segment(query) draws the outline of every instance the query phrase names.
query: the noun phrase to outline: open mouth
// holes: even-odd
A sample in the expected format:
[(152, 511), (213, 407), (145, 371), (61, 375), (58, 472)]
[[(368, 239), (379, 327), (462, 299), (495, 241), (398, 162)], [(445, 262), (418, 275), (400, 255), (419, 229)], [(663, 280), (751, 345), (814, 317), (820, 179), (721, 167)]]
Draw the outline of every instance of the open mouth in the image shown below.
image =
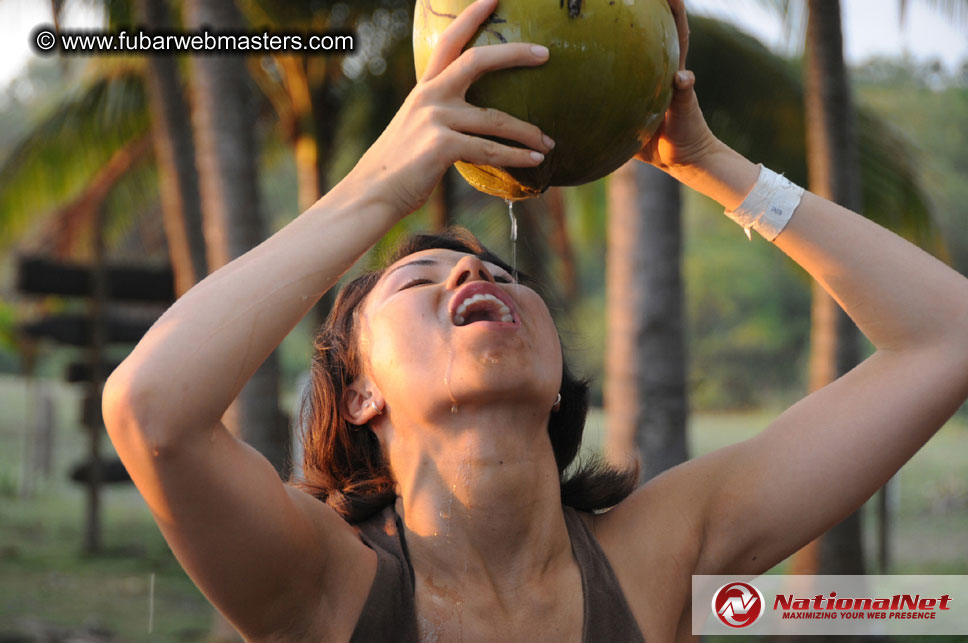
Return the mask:
[(512, 306), (504, 294), (499, 288), (487, 282), (474, 282), (459, 291), (452, 300), (450, 308), (451, 319), (455, 326), (464, 326), (477, 322), (494, 322), (512, 324), (516, 323), (516, 316)]

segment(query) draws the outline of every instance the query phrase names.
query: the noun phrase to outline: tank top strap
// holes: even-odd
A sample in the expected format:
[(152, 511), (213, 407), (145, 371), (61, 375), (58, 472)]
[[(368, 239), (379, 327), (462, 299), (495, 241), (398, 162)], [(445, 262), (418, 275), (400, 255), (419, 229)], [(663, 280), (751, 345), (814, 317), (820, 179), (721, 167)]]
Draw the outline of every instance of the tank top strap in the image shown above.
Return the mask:
[(407, 555), (402, 522), (391, 504), (369, 519), (357, 524), (363, 542), (376, 552), (378, 558), (376, 574), (368, 596), (351, 638), (351, 643), (417, 643), (418, 637), (415, 604), (415, 584), (413, 570)]
[(609, 642), (622, 643), (644, 643), (645, 639), (632, 613), (620, 584), (604, 552), (588, 527), (574, 508), (563, 506), (565, 519), (573, 551), (581, 571), (584, 607), (583, 643)]

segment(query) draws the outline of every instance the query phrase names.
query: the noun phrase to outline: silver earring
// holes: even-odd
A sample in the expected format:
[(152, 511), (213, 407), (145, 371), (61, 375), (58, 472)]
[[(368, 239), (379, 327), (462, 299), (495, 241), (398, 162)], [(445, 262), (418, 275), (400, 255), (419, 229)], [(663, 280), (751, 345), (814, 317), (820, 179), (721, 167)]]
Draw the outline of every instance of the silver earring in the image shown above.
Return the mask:
[(375, 402), (371, 400), (366, 405), (373, 409), (376, 414), (381, 415), (383, 411), (379, 408), (378, 407)]
[(560, 393), (558, 393), (556, 399), (551, 411), (555, 411), (555, 412), (559, 410), (562, 398)]

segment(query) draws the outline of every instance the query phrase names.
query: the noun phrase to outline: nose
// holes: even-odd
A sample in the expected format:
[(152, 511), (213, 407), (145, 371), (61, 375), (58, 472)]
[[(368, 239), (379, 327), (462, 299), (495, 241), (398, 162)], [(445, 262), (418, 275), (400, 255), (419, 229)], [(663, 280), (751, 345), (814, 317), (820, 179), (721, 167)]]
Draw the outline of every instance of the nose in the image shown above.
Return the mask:
[(477, 256), (471, 255), (465, 255), (456, 263), (449, 276), (447, 282), (447, 289), (456, 289), (468, 281), (479, 280), (487, 281), (493, 283), (495, 282), (494, 278), (486, 266)]

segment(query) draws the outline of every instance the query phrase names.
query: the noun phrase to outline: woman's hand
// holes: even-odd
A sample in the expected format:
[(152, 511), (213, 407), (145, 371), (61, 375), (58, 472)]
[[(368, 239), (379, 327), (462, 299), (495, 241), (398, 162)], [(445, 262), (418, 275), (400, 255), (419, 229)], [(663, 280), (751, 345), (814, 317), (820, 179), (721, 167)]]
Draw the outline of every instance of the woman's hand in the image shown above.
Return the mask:
[[(512, 43), (463, 49), (495, 8), (498, 0), (479, 0), (465, 9), (443, 33), (429, 61), (424, 74), (383, 133), (361, 159), (353, 171), (362, 182), (377, 182), (378, 198), (386, 202), (397, 216), (402, 217), (414, 211), (424, 203), (447, 169), (458, 160), (495, 166), (531, 167), (539, 165), (555, 143), (535, 126), (496, 110), (473, 106), (466, 102), (465, 95), (470, 85), (486, 72), (518, 66), (534, 66), (542, 64), (548, 59), (548, 49), (524, 43)], [(522, 143), (530, 149), (517, 148), (486, 139), (484, 134)]]
[(709, 129), (704, 119), (694, 90), (695, 78), (693, 73), (684, 69), (689, 42), (689, 29), (683, 0), (669, 0), (677, 28), (680, 46), (679, 70), (674, 78), (675, 90), (672, 102), (659, 129), (635, 157), (666, 171), (679, 167), (697, 164), (704, 155), (717, 146), (718, 141)]

